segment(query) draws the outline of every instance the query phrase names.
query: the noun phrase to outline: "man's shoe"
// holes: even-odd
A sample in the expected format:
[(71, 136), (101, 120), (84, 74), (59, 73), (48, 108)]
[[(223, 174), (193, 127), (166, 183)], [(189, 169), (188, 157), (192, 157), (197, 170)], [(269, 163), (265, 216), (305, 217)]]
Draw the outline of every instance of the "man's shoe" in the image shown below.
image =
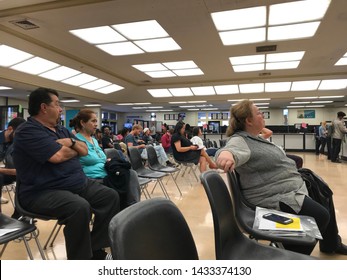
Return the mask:
[(6, 204), (10, 201), (8, 199), (1, 197), (1, 204)]
[(335, 253), (338, 254), (347, 255), (347, 246), (342, 243), (335, 249)]

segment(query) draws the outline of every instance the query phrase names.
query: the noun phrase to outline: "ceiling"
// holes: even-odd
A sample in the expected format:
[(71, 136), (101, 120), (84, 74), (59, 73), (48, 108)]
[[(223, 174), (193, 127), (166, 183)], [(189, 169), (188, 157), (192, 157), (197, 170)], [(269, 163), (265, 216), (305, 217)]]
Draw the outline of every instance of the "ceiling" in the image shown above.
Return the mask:
[[(238, 84), (347, 78), (347, 66), (333, 66), (347, 51), (347, 2), (343, 0), (332, 0), (330, 5), (315, 35), (310, 38), (285, 41), (274, 41), (231, 46), (223, 46), (210, 14), (215, 12), (288, 2), (279, 0), (120, 0), (110, 1), (74, 0), (64, 1), (30, 0), (0, 0), (0, 44), (4, 44), (81, 71), (124, 87), (124, 89), (108, 94), (103, 94), (10, 69), (5, 67), (0, 67), (0, 86), (9, 86), (13, 90), (0, 90), (0, 96), (26, 100), (28, 92), (40, 86), (53, 88), (59, 91), (62, 99), (70, 97), (82, 101), (67, 106), (80, 107), (88, 103), (100, 103), (103, 109), (124, 112), (136, 112), (131, 106), (120, 106), (115, 104), (149, 102), (151, 106), (161, 106), (165, 109), (185, 111), (177, 108), (178, 104), (168, 104), (177, 101), (207, 101), (206, 104), (219, 110), (228, 110), (231, 103), (226, 100), (245, 98), (271, 98), (269, 108), (286, 108), (295, 97), (342, 95), (346, 97), (336, 99), (325, 107), (343, 107), (347, 102), (347, 89), (320, 92), (314, 91), (281, 92), (202, 96), (153, 98), (146, 89), (208, 86), (230, 84)], [(181, 50), (120, 56), (112, 56), (71, 34), (69, 30), (155, 19), (178, 44)], [(256, 54), (256, 46), (277, 45), (277, 52), (307, 51), (297, 69), (246, 72), (234, 72), (228, 57)], [(193, 60), (205, 75), (164, 78), (152, 78), (131, 66), (137, 64), (167, 62)], [(40, 28), (25, 30), (10, 22), (17, 20), (28, 20)]]

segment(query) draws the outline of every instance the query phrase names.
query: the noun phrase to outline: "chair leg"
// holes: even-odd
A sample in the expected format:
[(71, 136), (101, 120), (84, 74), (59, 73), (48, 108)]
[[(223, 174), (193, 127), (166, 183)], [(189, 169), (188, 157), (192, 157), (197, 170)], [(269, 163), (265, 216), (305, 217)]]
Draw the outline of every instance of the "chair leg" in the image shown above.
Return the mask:
[(50, 241), (52, 237), (52, 240), (49, 246), (49, 247), (53, 247), (54, 242), (57, 237), (57, 236), (59, 233), (62, 226), (58, 224), (58, 221), (57, 221), (52, 230), (43, 248), (45, 250), (46, 250), (49, 242), (50, 242)]
[(31, 260), (33, 260), (34, 259), (29, 245), (27, 239), (26, 241), (25, 235), (22, 239), (26, 248), (28, 255), (30, 259)]
[(173, 174), (171, 173), (170, 172), (171, 178), (172, 176), (173, 181), (175, 184), (179, 192), (181, 197), (182, 197), (182, 193), (177, 183)]
[(0, 254), (0, 258), (1, 258), (8, 244), (8, 242), (4, 244), (1, 250)]
[(32, 235), (35, 240), (37, 246), (41, 256), (42, 260), (46, 260), (46, 258), (44, 252), (40, 243), (38, 237), (39, 236), (38, 231), (34, 231), (33, 233), (32, 231)]

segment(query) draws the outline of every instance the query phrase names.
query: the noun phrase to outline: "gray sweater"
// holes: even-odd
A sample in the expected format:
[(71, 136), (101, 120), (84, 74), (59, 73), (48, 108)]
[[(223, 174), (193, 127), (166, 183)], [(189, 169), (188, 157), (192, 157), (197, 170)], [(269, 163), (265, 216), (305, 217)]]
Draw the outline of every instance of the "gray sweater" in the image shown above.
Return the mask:
[(242, 131), (235, 134), (231, 137), (225, 146), (217, 152), (216, 157), (218, 157), (221, 151), (228, 151), (233, 154), (235, 161), (235, 169), (240, 176), (240, 181), (243, 194), (248, 201), (253, 204), (262, 207), (280, 210), (279, 205), (280, 201), (288, 205), (297, 213), (301, 210), (304, 198), (308, 194), (306, 186), (301, 176), (298, 172), (294, 161), (286, 156), (282, 149), (274, 144), (260, 137), (256, 137), (252, 136), (246, 132)]

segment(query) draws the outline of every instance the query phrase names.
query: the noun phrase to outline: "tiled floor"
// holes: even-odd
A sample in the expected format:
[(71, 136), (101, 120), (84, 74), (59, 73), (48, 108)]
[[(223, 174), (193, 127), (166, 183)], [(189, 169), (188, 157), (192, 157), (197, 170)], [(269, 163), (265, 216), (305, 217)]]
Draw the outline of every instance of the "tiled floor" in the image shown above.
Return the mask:
[[(200, 259), (214, 259), (214, 242), (212, 217), (206, 195), (201, 184), (197, 182), (192, 175), (186, 175), (183, 179), (181, 176), (178, 180), (179, 185), (183, 193), (183, 197), (179, 197), (177, 190), (170, 179), (167, 188), (172, 200), (182, 211), (189, 225), (198, 249)], [(347, 243), (347, 203), (347, 187), (345, 175), (347, 172), (347, 161), (341, 164), (333, 163), (327, 160), (325, 156), (317, 156), (312, 153), (294, 153), (304, 158), (304, 167), (310, 168), (317, 173), (327, 182), (334, 192), (334, 200), (339, 230), (344, 242)], [(2, 259), (23, 260), (28, 258), (23, 244), (11, 242), (8, 246), (2, 258)], [(61, 231), (53, 247), (46, 250), (47, 259), (66, 259), (63, 235)], [(39, 221), (37, 225), (40, 231), (40, 238), (42, 245), (46, 242), (47, 237), (54, 225), (54, 221)], [(320, 253), (317, 245), (312, 255), (322, 259), (343, 259), (347, 260), (347, 256)], [(13, 206), (9, 203), (2, 206), (3, 212), (10, 215), (13, 211)], [(40, 258), (34, 243), (30, 241), (33, 250), (35, 259)], [(158, 187), (153, 196), (162, 196)], [(3, 197), (8, 197), (5, 192)], [(225, 174), (221, 174), (224, 178)]]

